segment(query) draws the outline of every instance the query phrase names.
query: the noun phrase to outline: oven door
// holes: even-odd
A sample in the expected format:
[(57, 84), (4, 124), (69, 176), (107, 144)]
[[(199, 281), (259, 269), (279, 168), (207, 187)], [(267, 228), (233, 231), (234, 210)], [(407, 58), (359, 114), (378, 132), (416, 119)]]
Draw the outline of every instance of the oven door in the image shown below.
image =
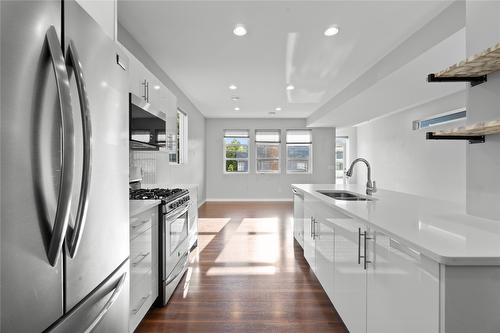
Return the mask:
[(163, 279), (165, 279), (172, 271), (178, 262), (187, 252), (188, 248), (187, 244), (189, 216), (188, 215), (188, 210), (189, 206), (184, 206), (164, 216), (164, 224), (163, 233), (164, 231), (163, 239), (165, 240), (165, 244), (163, 244), (164, 267), (163, 268)]

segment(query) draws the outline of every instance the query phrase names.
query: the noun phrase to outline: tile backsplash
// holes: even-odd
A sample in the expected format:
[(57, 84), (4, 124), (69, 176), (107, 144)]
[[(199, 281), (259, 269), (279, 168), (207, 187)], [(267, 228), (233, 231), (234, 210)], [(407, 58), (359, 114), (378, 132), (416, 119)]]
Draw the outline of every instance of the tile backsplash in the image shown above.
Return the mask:
[(129, 156), (129, 167), (136, 167), (142, 169), (142, 183), (153, 184), (157, 182), (156, 176), (157, 172), (156, 173), (157, 168), (156, 161), (156, 151), (143, 151), (131, 150)]

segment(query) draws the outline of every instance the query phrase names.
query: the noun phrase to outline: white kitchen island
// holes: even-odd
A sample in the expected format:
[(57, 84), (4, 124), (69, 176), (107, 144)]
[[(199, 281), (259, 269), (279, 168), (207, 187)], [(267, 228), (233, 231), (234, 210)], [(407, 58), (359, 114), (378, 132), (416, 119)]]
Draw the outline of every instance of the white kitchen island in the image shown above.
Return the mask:
[(431, 333), (500, 332), (500, 221), (494, 221), (466, 215), (464, 207), (453, 203), (390, 191), (380, 190), (370, 197), (371, 201), (349, 201), (333, 199), (317, 191), (347, 191), (364, 196), (365, 190), (363, 186), (322, 184), (294, 184), (291, 188), (303, 195), (304, 204), (303, 230), (293, 234), (302, 236), (304, 255), (351, 333), (364, 332)]

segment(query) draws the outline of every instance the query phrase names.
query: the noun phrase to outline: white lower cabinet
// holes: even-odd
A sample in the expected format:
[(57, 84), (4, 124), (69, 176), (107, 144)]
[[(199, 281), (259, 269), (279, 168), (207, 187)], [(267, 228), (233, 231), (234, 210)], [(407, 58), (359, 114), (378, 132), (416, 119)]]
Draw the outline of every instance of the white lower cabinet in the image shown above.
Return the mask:
[(411, 248), (381, 232), (372, 230), (362, 221), (352, 218), (306, 194), (304, 198), (304, 256), (347, 327), (350, 333), (440, 333), (440, 265)]
[(130, 305), (129, 322), (129, 331), (133, 332), (149, 309), (158, 295), (158, 205), (144, 212), (130, 218)]
[(315, 274), (331, 300), (333, 298), (334, 286), (334, 230), (332, 224), (324, 219), (322, 215), (314, 218), (315, 240), (315, 251), (316, 269)]
[(439, 333), (439, 264), (427, 258), (411, 248), (401, 244), (383, 233), (376, 232), (372, 234), (373, 240), (369, 241), (370, 264), (367, 269), (367, 331), (371, 333)]
[(361, 236), (366, 230), (365, 226), (352, 219), (346, 218), (334, 218), (330, 220), (333, 224), (334, 234), (334, 289), (332, 301), (336, 309), (351, 333), (355, 333), (366, 332), (366, 271), (364, 268), (364, 261), (361, 257), (364, 253), (364, 240)]
[(293, 225), (294, 237), (297, 241), (301, 247), (303, 247), (304, 237), (304, 199), (303, 195), (298, 192), (299, 191), (294, 190), (293, 193), (294, 210)]
[(304, 256), (310, 267), (315, 272), (315, 241), (313, 233), (314, 209), (312, 199), (308, 196), (304, 196), (304, 208), (303, 231), (303, 240)]

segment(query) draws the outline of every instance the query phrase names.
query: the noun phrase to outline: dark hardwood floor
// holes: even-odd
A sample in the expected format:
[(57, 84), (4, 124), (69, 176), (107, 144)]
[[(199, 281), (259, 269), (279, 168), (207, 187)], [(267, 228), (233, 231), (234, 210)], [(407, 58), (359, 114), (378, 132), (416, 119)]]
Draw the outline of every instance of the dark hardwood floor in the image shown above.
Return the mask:
[(347, 330), (302, 255), (300, 247), (293, 239), (292, 224), (293, 207), (291, 203), (274, 202), (270, 203), (256, 203), (206, 203), (199, 209), (199, 233), (198, 248), (192, 253), (190, 267), (171, 299), (167, 307), (151, 309), (136, 331), (141, 333), (166, 332), (205, 332), (209, 333), (236, 332), (285, 332), (289, 333), (322, 332), (346, 333)]

